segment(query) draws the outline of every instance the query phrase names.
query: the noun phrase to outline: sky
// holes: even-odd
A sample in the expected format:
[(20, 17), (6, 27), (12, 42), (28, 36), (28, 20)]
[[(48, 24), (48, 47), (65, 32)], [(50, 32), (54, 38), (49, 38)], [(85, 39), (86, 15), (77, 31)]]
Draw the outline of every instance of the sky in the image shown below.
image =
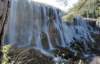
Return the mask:
[(78, 2), (78, 0), (68, 0), (68, 5), (66, 6), (62, 3), (61, 2), (57, 2), (57, 0), (32, 0), (35, 1), (42, 3), (48, 4), (52, 6), (56, 7), (62, 10), (63, 11), (67, 12), (69, 9), (70, 8), (74, 6), (72, 5)]

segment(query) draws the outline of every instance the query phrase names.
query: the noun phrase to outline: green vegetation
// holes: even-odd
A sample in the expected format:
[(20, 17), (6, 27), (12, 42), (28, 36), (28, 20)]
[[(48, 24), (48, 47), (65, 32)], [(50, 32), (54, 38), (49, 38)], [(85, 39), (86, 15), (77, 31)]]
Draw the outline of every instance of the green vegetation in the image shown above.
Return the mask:
[(0, 64), (9, 64), (9, 58), (11, 57), (8, 56), (10, 48), (11, 48), (11, 45), (6, 45), (2, 47), (3, 56), (2, 63)]
[(63, 19), (70, 20), (72, 20), (74, 16), (79, 15), (84, 17), (93, 18), (98, 18), (100, 15), (100, 6), (99, 8), (100, 4), (100, 0), (79, 0), (79, 2), (78, 3), (74, 5), (74, 7), (70, 9), (68, 13), (63, 17)]

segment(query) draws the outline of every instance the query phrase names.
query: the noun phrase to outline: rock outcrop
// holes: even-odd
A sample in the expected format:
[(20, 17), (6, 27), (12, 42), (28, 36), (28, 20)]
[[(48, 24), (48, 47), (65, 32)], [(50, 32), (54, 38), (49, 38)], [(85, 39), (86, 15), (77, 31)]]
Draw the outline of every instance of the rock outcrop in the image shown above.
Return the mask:
[(4, 21), (5, 21), (8, 10), (8, 0), (0, 0), (0, 32), (1, 32), (3, 25)]

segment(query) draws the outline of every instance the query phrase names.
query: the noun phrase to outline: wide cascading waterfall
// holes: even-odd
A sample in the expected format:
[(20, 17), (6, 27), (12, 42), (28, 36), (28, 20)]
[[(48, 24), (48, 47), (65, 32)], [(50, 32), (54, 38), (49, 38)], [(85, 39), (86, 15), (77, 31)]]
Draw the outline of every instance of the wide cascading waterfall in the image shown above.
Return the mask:
[[(85, 57), (86, 55), (86, 53), (83, 53), (89, 51), (92, 46), (91, 44), (95, 42), (91, 35), (91, 32), (93, 32), (93, 30), (91, 26), (87, 23), (86, 22), (82, 17), (78, 16), (75, 17), (75, 19), (73, 19), (74, 22), (70, 24), (65, 24), (67, 23), (62, 22), (61, 15), (62, 12), (58, 9), (54, 7), (36, 2), (35, 2), (32, 0), (11, 0), (11, 4), (10, 13), (8, 17), (8, 20), (6, 28), (4, 32), (3, 44), (5, 45), (7, 44), (11, 45), (16, 48), (21, 49), (33, 48), (37, 49), (38, 48), (43, 54), (48, 55), (50, 55), (46, 52), (51, 52), (56, 49), (58, 50), (58, 54), (62, 51), (65, 53), (68, 51), (66, 51), (67, 48), (69, 49), (73, 52), (75, 53), (74, 55), (73, 53), (73, 57), (72, 57), (71, 52), (68, 53), (71, 55), (71, 56), (68, 56), (73, 58), (74, 56), (76, 53), (75, 52), (77, 52), (77, 49), (73, 47), (79, 47), (78, 49)], [(57, 55), (56, 54), (57, 58), (53, 56), (50, 54), (58, 62), (60, 62), (62, 58), (58, 58), (60, 57)], [(61, 50), (60, 51), (56, 48), (62, 48)], [(67, 55), (67, 54), (63, 54), (62, 52), (63, 55)], [(64, 48), (66, 48), (66, 49), (63, 49)], [(81, 54), (80, 56), (82, 56)]]
[(36, 47), (42, 49), (49, 49), (47, 50), (53, 49), (59, 46), (62, 47), (70, 47), (70, 45), (71, 43), (76, 41), (76, 40), (85, 42), (84, 45), (86, 45), (86, 42), (89, 41), (93, 41), (89, 32), (91, 30), (87, 29), (89, 28), (89, 25), (86, 24), (85, 21), (83, 21), (80, 17), (76, 17), (74, 21), (75, 21), (73, 25), (67, 25), (63, 23), (62, 22), (60, 14), (62, 12), (59, 9), (46, 5), (31, 1), (32, 0), (12, 0), (11, 4), (10, 15), (7, 28), (9, 29), (6, 31), (4, 32), (6, 32), (4, 36), (4, 42), (15, 46), (18, 47)]
[(33, 47), (33, 46), (38, 48), (45, 49), (52, 49), (57, 47), (55, 46), (65, 46), (65, 43), (62, 30), (62, 23), (60, 17), (60, 10), (57, 9), (49, 6), (47, 5), (40, 4), (36, 2), (32, 2), (31, 0), (12, 0), (11, 4), (10, 15), (7, 28), (8, 28), (7, 32), (5, 33), (4, 42), (5, 42), (17, 47)]

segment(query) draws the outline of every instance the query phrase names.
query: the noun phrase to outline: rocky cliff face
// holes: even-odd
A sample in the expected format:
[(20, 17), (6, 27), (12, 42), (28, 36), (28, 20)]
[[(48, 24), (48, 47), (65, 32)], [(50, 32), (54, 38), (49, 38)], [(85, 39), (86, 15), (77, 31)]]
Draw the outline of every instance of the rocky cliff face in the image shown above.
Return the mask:
[(0, 0), (0, 64), (1, 62), (1, 56), (2, 58), (1, 54), (2, 56), (1, 47), (1, 41), (3, 31), (2, 33), (3, 30), (3, 27), (5, 23), (7, 17), (8, 5), (8, 0)]
[(8, 1), (10, 0), (0, 0), (0, 34), (3, 26), (4, 21), (6, 20), (6, 16), (8, 11)]

